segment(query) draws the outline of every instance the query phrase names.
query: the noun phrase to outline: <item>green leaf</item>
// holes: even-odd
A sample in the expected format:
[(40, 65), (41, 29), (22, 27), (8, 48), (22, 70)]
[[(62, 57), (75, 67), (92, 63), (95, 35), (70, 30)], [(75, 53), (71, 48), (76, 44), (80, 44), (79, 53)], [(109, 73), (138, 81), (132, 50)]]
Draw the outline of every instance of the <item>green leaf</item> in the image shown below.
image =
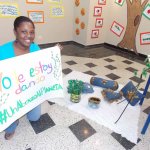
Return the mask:
[(134, 74), (136, 77), (137, 75), (137, 71), (135, 69)]
[(145, 69), (142, 73), (142, 74), (145, 78), (147, 75), (147, 71)]

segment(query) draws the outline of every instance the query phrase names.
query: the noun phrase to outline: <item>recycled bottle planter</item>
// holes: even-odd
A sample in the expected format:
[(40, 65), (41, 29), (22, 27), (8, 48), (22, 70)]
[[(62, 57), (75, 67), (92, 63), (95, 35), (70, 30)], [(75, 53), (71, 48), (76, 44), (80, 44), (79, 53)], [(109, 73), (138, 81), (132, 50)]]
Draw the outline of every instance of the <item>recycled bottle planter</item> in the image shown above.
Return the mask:
[(81, 98), (81, 94), (83, 87), (83, 82), (80, 80), (69, 80), (68, 82), (69, 86), (66, 88), (68, 89), (68, 93), (70, 93), (70, 100), (75, 103), (76, 103), (80, 102)]
[(138, 89), (133, 85), (132, 81), (129, 81), (121, 90), (121, 91), (123, 95), (126, 99), (129, 103), (130, 102), (131, 105), (134, 106), (144, 97), (144, 95), (138, 91)]
[(96, 109), (99, 108), (99, 105), (101, 101), (99, 98), (95, 97), (90, 97), (88, 101), (88, 105), (92, 108)]
[(96, 77), (92, 77), (90, 80), (90, 83), (93, 85), (98, 86), (102, 88), (110, 89), (115, 91), (116, 90), (118, 89), (118, 83), (116, 81), (103, 79), (103, 78)]
[(81, 93), (80, 89), (73, 89), (72, 94), (71, 92), (70, 100), (75, 103), (79, 103), (81, 99)]
[(112, 102), (116, 101), (121, 100), (122, 96), (122, 92), (116, 92), (110, 89), (104, 89), (104, 91), (103, 89), (101, 93), (105, 100), (106, 100), (111, 103)]

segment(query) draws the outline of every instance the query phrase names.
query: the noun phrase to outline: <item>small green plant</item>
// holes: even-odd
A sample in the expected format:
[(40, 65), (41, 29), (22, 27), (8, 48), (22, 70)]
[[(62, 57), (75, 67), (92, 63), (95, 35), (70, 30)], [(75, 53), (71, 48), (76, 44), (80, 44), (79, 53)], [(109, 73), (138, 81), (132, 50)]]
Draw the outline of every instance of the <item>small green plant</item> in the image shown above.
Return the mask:
[(68, 83), (69, 84), (68, 89), (68, 93), (74, 94), (77, 95), (81, 94), (83, 87), (83, 82), (79, 80), (69, 80)]
[(67, 87), (68, 89), (68, 93), (72, 94), (71, 95), (71, 101), (75, 103), (78, 103), (79, 102), (81, 98), (81, 94), (83, 87), (83, 82), (79, 80), (69, 80), (68, 82), (69, 86)]
[[(140, 84), (143, 77), (144, 75), (145, 79), (150, 70), (150, 56), (149, 56), (145, 59), (144, 64), (145, 62), (145, 66), (142, 71), (140, 75), (140, 81), (137, 85), (136, 87), (138, 88)], [(137, 71), (134, 71), (134, 75), (137, 76)]]

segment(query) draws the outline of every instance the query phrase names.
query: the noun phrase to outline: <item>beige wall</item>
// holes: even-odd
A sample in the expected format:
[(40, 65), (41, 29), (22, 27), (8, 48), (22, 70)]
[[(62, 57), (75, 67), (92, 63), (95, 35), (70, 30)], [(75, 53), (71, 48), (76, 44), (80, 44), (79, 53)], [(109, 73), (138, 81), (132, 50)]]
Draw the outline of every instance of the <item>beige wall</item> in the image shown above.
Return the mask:
[[(100, 44), (105, 42), (107, 34), (106, 36), (107, 29), (108, 31), (108, 27), (107, 24), (108, 26), (107, 20), (108, 22), (108, 9), (110, 5), (98, 5), (98, 1), (96, 0), (90, 0), (89, 14), (88, 25), (87, 36), (87, 40), (86, 45)], [(94, 12), (94, 8), (95, 6), (100, 7), (102, 7), (102, 15), (100, 17), (94, 16), (93, 17)], [(103, 18), (103, 27), (99, 28), (95, 28), (95, 24), (96, 18)], [(99, 37), (97, 38), (91, 38), (91, 33), (93, 29), (99, 29)]]
[[(74, 3), (74, 6), (73, 4), (74, 9), (74, 13), (73, 26), (74, 26), (73, 29), (73, 40), (78, 43), (85, 45), (86, 45), (87, 39), (86, 40), (87, 34), (88, 26), (89, 10), (90, 0), (81, 0), (80, 3), (80, 4), (77, 8)], [(85, 23), (85, 29), (81, 29), (80, 25), (82, 21), (83, 22)], [(85, 14), (83, 17), (81, 14), (81, 9), (84, 8), (85, 10)], [(75, 23), (75, 19), (78, 17), (80, 19), (80, 23), (78, 24)], [(76, 35), (75, 30), (78, 28), (80, 30), (80, 34), (78, 35)]]
[[(115, 21), (119, 23), (125, 27), (126, 29), (127, 19), (127, 8), (126, 1), (122, 7), (120, 6), (119, 6), (113, 2), (111, 2), (111, 8), (109, 20), (108, 25), (110, 28), (114, 20)], [(140, 45), (140, 33), (146, 32), (150, 32), (150, 20), (146, 19), (143, 15), (142, 17), (136, 36), (136, 45), (138, 53), (144, 54), (145, 55), (149, 55), (150, 53), (150, 44), (148, 45)], [(107, 34), (106, 43), (108, 43), (116, 46), (121, 40), (122, 39), (125, 32), (125, 28), (121, 36), (119, 37), (117, 36), (108, 29)], [(149, 4), (150, 2), (150, 0), (149, 0)]]
[[(49, 8), (51, 4), (46, 0), (44, 0), (44, 4), (40, 5), (41, 4), (31, 5), (25, 3), (25, 0), (18, 0), (20, 1), (14, 0), (7, 0), (7, 2), (16, 2), (18, 3), (21, 14), (27, 16), (27, 10), (40, 10), (44, 11), (45, 19), (45, 24), (36, 24), (36, 37), (35, 41), (39, 44), (51, 43), (55, 42), (68, 41), (72, 41), (72, 40), (84, 45), (91, 45), (104, 43), (108, 43), (116, 46), (121, 40), (124, 34), (125, 30), (124, 30), (120, 38), (110, 31), (110, 28), (114, 20), (115, 21), (126, 27), (127, 19), (127, 8), (126, 1), (122, 7), (115, 4), (115, 1), (107, 1), (107, 5), (101, 5), (102, 9), (102, 16), (99, 18), (103, 18), (103, 27), (99, 29), (99, 37), (91, 40), (91, 32), (95, 27), (95, 21), (97, 17), (93, 17), (94, 6), (98, 6), (98, 0), (80, 0), (80, 4), (77, 8), (74, 4), (75, 0), (62, 0), (62, 6), (64, 6), (65, 14), (65, 18), (49, 18)], [(13, 30), (13, 24), (14, 18), (0, 18), (0, 31), (1, 35), (0, 39), (0, 45), (6, 42), (14, 39)], [(146, 55), (150, 54), (150, 45), (140, 45), (139, 36), (141, 32), (150, 32), (150, 21), (143, 16), (137, 33), (136, 40), (136, 44), (138, 52)], [(84, 22), (86, 26), (85, 25), (85, 29), (81, 29), (79, 25), (75, 24), (75, 20), (76, 16), (80, 18), (80, 22)], [(85, 16), (81, 16), (80, 12), (81, 8), (85, 8), (86, 12)], [(80, 28), (80, 35), (76, 35), (75, 32), (76, 28)], [(6, 2), (6, 0), (1, 0), (0, 2)]]
[[(101, 5), (102, 9), (102, 16), (100, 17), (95, 17), (93, 16), (94, 10), (94, 6), (101, 6), (99, 5), (97, 0), (85, 0), (87, 1), (81, 0), (80, 5), (77, 7), (74, 6), (74, 21), (76, 17), (78, 17), (80, 18), (80, 22), (85, 22), (86, 26), (84, 30), (81, 29), (79, 25), (78, 25), (73, 22), (74, 26), (74, 33), (73, 40), (81, 44), (86, 45), (100, 44), (105, 42), (106, 37), (106, 33), (108, 29), (108, 22), (107, 24), (108, 18), (108, 9), (110, 5), (106, 6), (107, 5)], [(96, 18), (103, 18), (103, 27), (101, 28), (99, 28), (99, 36), (100, 37), (91, 39), (91, 33), (93, 29), (97, 29), (95, 27), (95, 22)], [(80, 12), (81, 8), (85, 8), (86, 12), (86, 14), (85, 16), (81, 16)], [(75, 29), (78, 28), (80, 29), (80, 34), (78, 35), (75, 34)]]
[[(41, 44), (65, 41), (71, 41), (73, 37), (73, 23), (72, 25), (73, 17), (73, 0), (62, 0), (63, 1), (62, 6), (64, 6), (65, 13), (65, 17), (63, 18), (50, 18), (49, 15), (49, 9), (52, 4), (51, 4), (46, 0), (44, 0), (44, 4), (26, 4), (26, 0), (18, 0), (20, 1), (14, 0), (1, 0), (0, 2), (17, 2), (19, 6), (19, 9), (21, 13), (21, 15), (23, 15), (27, 16), (27, 10), (40, 10), (44, 11), (45, 18), (45, 23), (39, 24), (35, 24), (36, 28), (36, 37), (35, 41), (39, 44)], [(8, 41), (10, 41), (14, 39), (13, 30), (13, 24), (14, 18), (0, 18), (0, 37), (0, 44), (2, 44)]]

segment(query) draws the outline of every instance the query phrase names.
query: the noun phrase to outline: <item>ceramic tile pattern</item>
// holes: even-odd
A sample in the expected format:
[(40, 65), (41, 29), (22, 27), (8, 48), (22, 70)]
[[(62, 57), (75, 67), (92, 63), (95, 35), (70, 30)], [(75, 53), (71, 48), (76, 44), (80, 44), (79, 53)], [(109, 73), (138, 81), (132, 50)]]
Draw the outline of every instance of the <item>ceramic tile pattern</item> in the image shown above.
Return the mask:
[[(42, 105), (42, 115), (39, 121), (35, 122), (29, 122), (24, 115), (20, 120), (19, 127), (18, 125), (14, 136), (11, 140), (7, 141), (4, 138), (4, 131), (0, 135), (0, 150), (63, 150), (130, 150), (128, 149), (137, 150), (150, 150), (150, 125), (147, 130), (145, 135), (141, 135), (141, 131), (147, 117), (148, 113), (150, 113), (150, 91), (149, 89), (144, 102), (141, 107), (141, 111), (139, 120), (138, 133), (139, 140), (137, 144), (132, 143), (120, 135), (111, 130), (88, 119), (81, 115), (71, 111), (64, 107), (54, 103), (45, 101)], [(126, 84), (130, 79), (136, 84), (139, 80), (139, 78), (134, 76), (134, 70), (141, 71), (143, 67), (143, 61), (140, 56), (136, 56), (132, 54), (125, 53), (117, 51), (107, 46), (91, 47), (84, 47), (74, 43), (64, 44), (64, 48), (62, 51), (62, 68), (63, 76), (68, 74), (74, 70), (78, 71), (95, 76), (95, 75), (115, 80), (121, 84)], [(143, 90), (146, 83), (146, 79), (143, 79), (140, 89)], [(42, 47), (46, 49), (46, 45)]]
[(80, 142), (81, 142), (88, 138), (94, 134), (96, 133), (95, 129), (84, 120), (82, 120), (68, 127), (70, 128), (70, 129), (73, 133), (78, 139)]

